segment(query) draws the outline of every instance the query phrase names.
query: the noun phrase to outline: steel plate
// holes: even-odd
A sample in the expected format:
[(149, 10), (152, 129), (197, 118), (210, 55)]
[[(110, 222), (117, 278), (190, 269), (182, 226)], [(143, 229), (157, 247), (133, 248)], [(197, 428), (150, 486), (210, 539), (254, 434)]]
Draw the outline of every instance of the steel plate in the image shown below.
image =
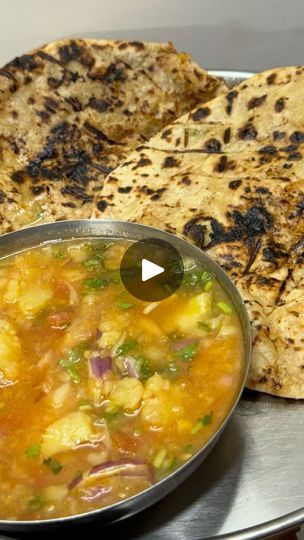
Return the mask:
[[(303, 401), (280, 399), (246, 390), (233, 417), (219, 442), (207, 459), (195, 473), (172, 493), (160, 502), (136, 516), (102, 529), (98, 523), (75, 528), (75, 534), (96, 535), (106, 538), (116, 538), (150, 540), (192, 540), (196, 539), (207, 540), (252, 540), (271, 535), (304, 522), (304, 406)], [(251, 73), (232, 71), (213, 71), (215, 75), (222, 76), (230, 86), (249, 77)], [(48, 538), (48, 533), (44, 532), (43, 539)]]

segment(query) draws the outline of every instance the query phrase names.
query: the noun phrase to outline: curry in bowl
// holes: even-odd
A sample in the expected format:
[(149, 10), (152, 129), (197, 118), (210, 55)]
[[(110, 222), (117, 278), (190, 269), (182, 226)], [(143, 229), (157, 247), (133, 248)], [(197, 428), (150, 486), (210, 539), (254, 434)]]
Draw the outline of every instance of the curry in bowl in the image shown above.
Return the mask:
[(0, 265), (0, 469), (0, 520), (39, 520), (79, 514), (110, 505), (145, 490), (184, 464), (214, 435), (232, 408), (244, 379), (244, 350), (242, 329), (233, 305), (215, 277), (197, 264), (186, 271), (180, 288), (164, 301), (148, 303), (131, 296), (120, 281), (119, 263), (130, 242), (89, 239), (51, 243), (3, 258)]

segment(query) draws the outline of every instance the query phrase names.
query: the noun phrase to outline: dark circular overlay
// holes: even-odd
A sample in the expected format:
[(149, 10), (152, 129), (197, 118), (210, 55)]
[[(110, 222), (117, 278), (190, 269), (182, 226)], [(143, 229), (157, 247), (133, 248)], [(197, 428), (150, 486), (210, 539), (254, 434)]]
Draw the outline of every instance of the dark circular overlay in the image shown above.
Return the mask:
[[(151, 238), (141, 240), (133, 244), (128, 248), (123, 257), (121, 262), (120, 271), (121, 278), (124, 285), (129, 292), (138, 299), (151, 302), (163, 300), (172, 295), (178, 288), (182, 282), (184, 271), (183, 261), (178, 251), (169, 242), (155, 238)], [(159, 266), (165, 270), (161, 273), (145, 281), (142, 280), (142, 269), (143, 259)]]

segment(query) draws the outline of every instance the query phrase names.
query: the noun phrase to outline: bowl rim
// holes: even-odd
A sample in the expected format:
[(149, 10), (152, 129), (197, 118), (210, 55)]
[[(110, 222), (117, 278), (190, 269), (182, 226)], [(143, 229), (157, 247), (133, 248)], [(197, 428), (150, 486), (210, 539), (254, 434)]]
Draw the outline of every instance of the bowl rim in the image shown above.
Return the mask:
[[(58, 526), (66, 524), (74, 524), (86, 520), (101, 516), (106, 513), (121, 509), (125, 506), (139, 501), (143, 496), (147, 497), (172, 481), (172, 488), (135, 512), (128, 511), (126, 517), (146, 508), (172, 491), (191, 473), (197, 461), (197, 467), (203, 460), (203, 456), (208, 454), (232, 416), (243, 392), (249, 372), (252, 352), (252, 340), (250, 320), (245, 303), (233, 282), (222, 268), (207, 254), (184, 237), (176, 235), (160, 229), (128, 221), (107, 219), (78, 219), (44, 223), (35, 225), (4, 234), (0, 238), (0, 259), (35, 248), (64, 241), (68, 241), (100, 238), (105, 239), (109, 238), (127, 240), (139, 240), (145, 238), (156, 238), (164, 240), (172, 244), (179, 251), (189, 251), (193, 253), (193, 257), (203, 262), (204, 267), (211, 268), (217, 279), (232, 302), (240, 322), (243, 336), (244, 354), (244, 368), (240, 387), (227, 414), (211, 437), (190, 459), (167, 476), (149, 487), (132, 496), (107, 506), (81, 513), (54, 518), (34, 520), (10, 520), (0, 519), (0, 528), (15, 530), (25, 528), (37, 529), (49, 525)], [(190, 471), (180, 482), (177, 477), (182, 476), (188, 467)], [(19, 249), (14, 249), (19, 243), (23, 247)], [(117, 234), (113, 234), (113, 228), (117, 230)], [(86, 229), (86, 234), (81, 233)], [(121, 516), (118, 520), (125, 517)]]

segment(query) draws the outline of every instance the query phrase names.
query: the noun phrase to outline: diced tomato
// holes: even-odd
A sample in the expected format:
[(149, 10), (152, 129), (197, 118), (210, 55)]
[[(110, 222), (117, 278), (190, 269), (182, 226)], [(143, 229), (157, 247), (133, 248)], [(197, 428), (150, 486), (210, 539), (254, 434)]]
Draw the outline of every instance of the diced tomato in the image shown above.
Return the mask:
[(56, 329), (65, 329), (72, 320), (73, 316), (73, 312), (62, 311), (64, 312), (54, 313), (49, 315), (47, 320), (51, 328)]

